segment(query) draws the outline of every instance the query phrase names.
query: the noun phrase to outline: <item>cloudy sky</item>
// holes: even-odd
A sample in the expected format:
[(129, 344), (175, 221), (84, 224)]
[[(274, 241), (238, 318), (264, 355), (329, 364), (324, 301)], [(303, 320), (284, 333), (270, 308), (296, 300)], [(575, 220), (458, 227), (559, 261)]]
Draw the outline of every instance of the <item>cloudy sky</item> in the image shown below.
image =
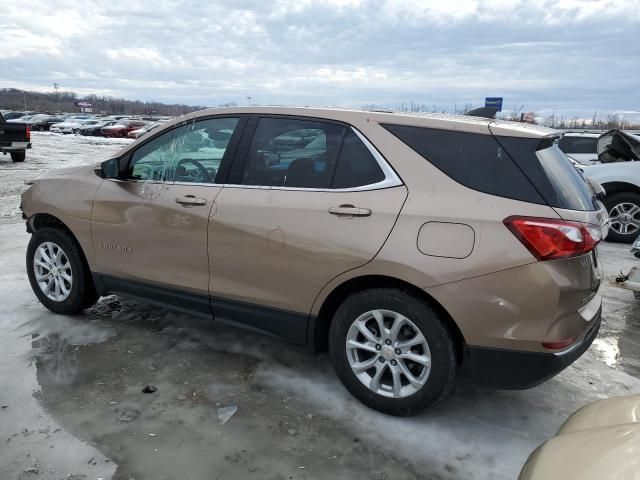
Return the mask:
[(94, 93), (128, 98), (213, 106), (228, 102), (265, 104), (361, 106), (367, 104), (392, 105), (414, 101), (447, 109), (469, 103), (479, 107), (485, 96), (503, 96), (509, 108), (591, 116), (595, 110), (640, 115), (640, 0), (271, 0), (125, 1), (51, 0), (7, 1), (0, 2), (0, 87), (51, 90), (53, 82), (79, 94)]

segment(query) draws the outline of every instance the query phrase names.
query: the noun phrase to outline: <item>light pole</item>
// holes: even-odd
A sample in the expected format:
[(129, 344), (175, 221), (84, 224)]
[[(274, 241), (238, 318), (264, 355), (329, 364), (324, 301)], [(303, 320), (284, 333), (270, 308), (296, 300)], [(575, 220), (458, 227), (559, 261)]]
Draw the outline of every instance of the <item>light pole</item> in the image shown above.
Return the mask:
[(248, 105), (251, 106), (251, 101), (252, 97), (250, 96), (248, 96), (246, 97), (248, 101)]

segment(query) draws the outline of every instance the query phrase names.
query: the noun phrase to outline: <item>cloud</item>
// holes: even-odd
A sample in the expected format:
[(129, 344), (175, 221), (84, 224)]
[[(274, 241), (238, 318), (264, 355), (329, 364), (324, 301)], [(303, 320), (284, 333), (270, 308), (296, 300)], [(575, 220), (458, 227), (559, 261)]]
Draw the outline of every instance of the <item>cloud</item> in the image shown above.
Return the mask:
[(232, 101), (243, 103), (248, 95), (257, 103), (334, 105), (359, 106), (366, 103), (391, 104), (413, 101), (448, 108), (465, 103), (481, 104), (486, 95), (503, 95), (508, 106), (561, 111), (638, 110), (639, 97), (637, 85), (640, 45), (636, 40), (640, 25), (640, 0), (546, 0), (535, 2), (520, 0), (453, 0), (449, 2), (416, 0), (220, 0), (213, 2), (155, 0), (131, 2), (46, 0), (29, 2), (29, 8), (11, 1), (0, 5), (0, 35), (3, 45), (0, 55), (0, 87), (36, 86), (43, 89), (57, 82), (66, 90), (106, 92), (129, 98), (152, 99), (212, 105)]

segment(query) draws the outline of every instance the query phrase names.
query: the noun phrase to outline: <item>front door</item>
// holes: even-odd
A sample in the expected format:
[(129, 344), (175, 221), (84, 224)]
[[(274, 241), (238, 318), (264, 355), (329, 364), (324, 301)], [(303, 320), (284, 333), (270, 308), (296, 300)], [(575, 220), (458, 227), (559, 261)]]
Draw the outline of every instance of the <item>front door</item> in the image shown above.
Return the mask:
[(216, 207), (209, 228), (209, 254), (213, 275), (211, 284), (212, 308), (216, 317), (225, 317), (302, 342), (306, 334), (306, 320), (317, 294), (334, 277), (368, 262), (376, 255), (390, 232), (407, 195), (407, 189), (378, 153), (352, 127), (322, 121), (273, 117), (252, 119), (256, 131), (251, 140), (245, 140), (235, 159), (245, 162), (240, 177), (225, 187), (216, 199)]
[(208, 290), (210, 277), (207, 246), (207, 229), (212, 206), (222, 187), (215, 183), (222, 162), (233, 156), (234, 135), (240, 135), (239, 117), (215, 117), (180, 126), (165, 132), (143, 144), (131, 154), (127, 178), (123, 180), (105, 180), (101, 185), (95, 198), (92, 219), (92, 233), (99, 274), (103, 275), (107, 288), (116, 291), (123, 289), (143, 297), (154, 297), (185, 309), (209, 314)]

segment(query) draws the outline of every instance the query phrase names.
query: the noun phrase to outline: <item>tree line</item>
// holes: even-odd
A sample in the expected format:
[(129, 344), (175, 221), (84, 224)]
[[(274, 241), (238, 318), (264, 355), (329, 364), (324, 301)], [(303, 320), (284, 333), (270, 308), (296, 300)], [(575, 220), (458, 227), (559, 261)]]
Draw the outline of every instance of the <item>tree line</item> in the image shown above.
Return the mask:
[(0, 107), (4, 109), (23, 111), (33, 111), (46, 113), (79, 112), (80, 108), (76, 103), (81, 102), (87, 102), (91, 104), (93, 113), (102, 113), (110, 115), (142, 115), (149, 114), (175, 116), (207, 108), (203, 106), (192, 106), (180, 104), (166, 104), (159, 102), (142, 102), (104, 96), (90, 95), (80, 97), (73, 92), (66, 91), (45, 93), (41, 92), (27, 91), (10, 88), (0, 89)]

